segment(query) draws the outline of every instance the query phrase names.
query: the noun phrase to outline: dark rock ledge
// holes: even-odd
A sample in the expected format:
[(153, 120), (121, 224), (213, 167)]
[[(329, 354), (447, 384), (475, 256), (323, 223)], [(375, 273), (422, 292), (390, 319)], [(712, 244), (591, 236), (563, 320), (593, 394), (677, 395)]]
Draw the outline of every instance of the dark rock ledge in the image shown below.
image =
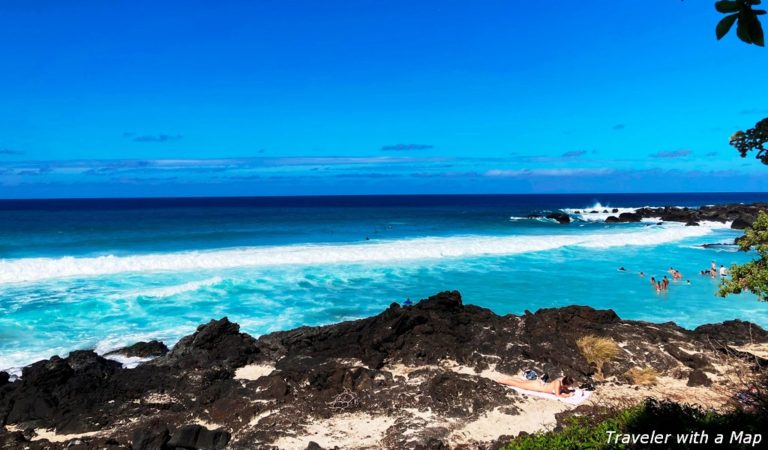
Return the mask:
[[(200, 326), (195, 333), (180, 340), (171, 351), (131, 370), (89, 351), (73, 351), (66, 359), (55, 356), (24, 368), (21, 380), (12, 383), (0, 373), (0, 434), (0, 448), (57, 449), (272, 449), (279, 440), (301, 434), (310, 423), (360, 413), (393, 418), (381, 432), (379, 444), (382, 448), (450, 448), (452, 430), (446, 423), (468, 423), (495, 409), (518, 415), (524, 398), (478, 373), (489, 368), (510, 374), (529, 367), (556, 377), (564, 373), (586, 382), (596, 370), (576, 351), (575, 340), (588, 333), (609, 337), (622, 344), (622, 354), (602, 368), (607, 376), (622, 384), (622, 376), (630, 367), (643, 366), (689, 378), (689, 384), (707, 385), (715, 378), (724, 352), (743, 358), (744, 364), (760, 364), (751, 354), (731, 347), (768, 342), (768, 332), (749, 322), (733, 321), (686, 330), (672, 323), (658, 324), (621, 320), (613, 311), (577, 306), (541, 310), (519, 316), (499, 316), (486, 309), (462, 303), (459, 292), (443, 292), (408, 308), (394, 304), (377, 316), (323, 327), (304, 327), (254, 338), (239, 331), (239, 326), (224, 318)], [(52, 443), (34, 436), (34, 430), (55, 429), (58, 434), (98, 433)], [(475, 369), (475, 375), (446, 369), (446, 360)], [(493, 448), (493, 440), (509, 432), (499, 429), (499, 436), (461, 448)], [(392, 368), (404, 366), (412, 369), (404, 374)], [(308, 442), (301, 448), (321, 448)]]
[(768, 211), (768, 203), (755, 203), (753, 204), (731, 204), (703, 206), (699, 208), (675, 207), (670, 206), (655, 208), (639, 208), (633, 213), (623, 213), (617, 219), (614, 215), (607, 218), (605, 222), (632, 222), (639, 221), (643, 218), (658, 218), (663, 221), (684, 223), (688, 226), (697, 226), (702, 221), (714, 221), (723, 223), (731, 221), (731, 229), (743, 229), (752, 225), (760, 211)]
[(152, 358), (164, 355), (169, 351), (168, 347), (163, 343), (155, 340), (147, 342), (139, 342), (124, 348), (113, 351), (105, 354), (105, 356), (119, 355), (127, 357)]
[[(744, 229), (752, 225), (760, 211), (768, 211), (768, 203), (755, 203), (751, 204), (733, 204), (709, 205), (696, 208), (668, 206), (660, 207), (647, 207), (639, 208), (634, 212), (625, 212), (617, 215), (618, 209), (612, 209), (610, 213), (617, 214), (606, 217), (605, 223), (626, 223), (639, 222), (643, 219), (653, 218), (668, 222), (679, 222), (691, 226), (698, 226), (701, 221), (712, 221), (724, 223), (732, 221), (731, 228), (736, 229)], [(546, 213), (545, 217), (556, 221), (561, 224), (569, 224), (572, 220), (569, 215), (561, 211)], [(587, 215), (595, 213), (608, 213), (608, 210), (597, 211), (597, 210), (585, 211), (579, 211), (575, 213)], [(528, 218), (541, 218), (541, 213), (531, 213)]]

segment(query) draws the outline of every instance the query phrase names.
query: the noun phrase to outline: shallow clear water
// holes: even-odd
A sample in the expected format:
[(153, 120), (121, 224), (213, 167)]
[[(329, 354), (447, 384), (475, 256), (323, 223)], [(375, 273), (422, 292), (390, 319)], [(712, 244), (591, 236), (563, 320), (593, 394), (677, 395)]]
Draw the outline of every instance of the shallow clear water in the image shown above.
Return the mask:
[[(171, 343), (206, 321), (226, 315), (254, 335), (298, 326), (323, 324), (373, 315), (395, 301), (423, 298), (442, 290), (460, 290), (466, 302), (487, 307), (501, 314), (574, 304), (613, 309), (623, 318), (661, 322), (674, 321), (686, 328), (740, 317), (768, 327), (768, 305), (747, 294), (722, 299), (714, 295), (718, 281), (697, 274), (713, 260), (726, 266), (752, 258), (729, 247), (702, 249), (704, 243), (732, 242), (740, 234), (719, 223), (687, 228), (678, 224), (604, 224), (589, 214), (569, 225), (520, 218), (535, 210), (567, 208), (591, 210), (596, 201), (618, 207), (671, 204), (680, 205), (766, 200), (765, 194), (653, 195), (641, 196), (402, 197), (342, 200), (336, 199), (288, 200), (271, 199), (231, 204), (213, 199), (190, 204), (61, 203), (18, 206), (0, 204), (0, 369), (16, 367), (75, 349), (95, 348), (101, 353), (140, 340), (155, 338)], [(674, 282), (667, 293), (658, 294), (638, 272), (661, 277), (671, 265), (680, 270), (691, 283)]]

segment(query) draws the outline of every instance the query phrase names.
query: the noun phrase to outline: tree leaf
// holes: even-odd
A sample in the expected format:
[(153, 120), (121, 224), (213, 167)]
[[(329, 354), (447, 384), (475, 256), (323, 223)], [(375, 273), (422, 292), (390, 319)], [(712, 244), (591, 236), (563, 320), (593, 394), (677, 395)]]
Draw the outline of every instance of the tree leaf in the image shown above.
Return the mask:
[(762, 15), (766, 14), (766, 11), (764, 10), (754, 10), (755, 15)]
[[(761, 24), (754, 11), (750, 9), (746, 9), (741, 11), (738, 22), (737, 35), (746, 42), (760, 46), (764, 46), (764, 38)], [(744, 37), (748, 38), (745, 41)], [(741, 34), (738, 33), (742, 30)]]
[(737, 23), (737, 35), (739, 39), (746, 43), (751, 44), (752, 40), (749, 31), (749, 26), (747, 25), (747, 21), (741, 13), (739, 19)]
[(738, 14), (733, 14), (723, 18), (716, 26), (716, 35), (718, 40), (722, 39), (729, 31), (738, 17)]
[(741, 8), (741, 4), (737, 1), (722, 0), (715, 3), (715, 7), (719, 12), (724, 13), (729, 13), (738, 12)]
[(760, 22), (754, 14), (749, 23), (749, 29), (750, 35), (754, 44), (763, 47), (764, 45), (764, 35), (762, 27)]

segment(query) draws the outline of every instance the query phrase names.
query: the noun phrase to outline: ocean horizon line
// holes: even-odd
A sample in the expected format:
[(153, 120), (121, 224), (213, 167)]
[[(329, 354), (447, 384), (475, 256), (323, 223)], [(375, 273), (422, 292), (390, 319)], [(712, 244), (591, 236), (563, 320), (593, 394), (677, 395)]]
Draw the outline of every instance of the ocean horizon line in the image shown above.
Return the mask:
[(396, 197), (554, 197), (561, 196), (566, 197), (585, 196), (589, 195), (596, 196), (604, 195), (617, 196), (684, 195), (731, 195), (768, 194), (768, 190), (764, 191), (685, 191), (605, 192), (521, 193), (387, 193), (365, 194), (307, 194), (285, 195), (226, 195), (204, 196), (195, 195), (185, 196), (114, 196), (92, 197), (30, 197), (0, 198), (0, 203), (17, 202), (88, 200), (96, 201), (103, 200), (186, 200), (205, 199), (209, 200), (224, 199), (258, 199), (262, 198), (275, 199), (318, 198), (373, 198)]

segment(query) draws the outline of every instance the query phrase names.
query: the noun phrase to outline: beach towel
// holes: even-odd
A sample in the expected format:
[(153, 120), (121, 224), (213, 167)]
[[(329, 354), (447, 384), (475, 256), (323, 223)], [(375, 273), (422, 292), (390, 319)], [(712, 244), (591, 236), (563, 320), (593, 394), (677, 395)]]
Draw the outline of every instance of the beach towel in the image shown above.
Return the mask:
[(550, 393), (545, 393), (527, 390), (513, 386), (507, 386), (522, 394), (547, 399), (560, 401), (575, 406), (582, 404), (592, 395), (592, 391), (588, 391), (580, 389), (575, 389), (574, 394), (569, 397), (558, 397)]

